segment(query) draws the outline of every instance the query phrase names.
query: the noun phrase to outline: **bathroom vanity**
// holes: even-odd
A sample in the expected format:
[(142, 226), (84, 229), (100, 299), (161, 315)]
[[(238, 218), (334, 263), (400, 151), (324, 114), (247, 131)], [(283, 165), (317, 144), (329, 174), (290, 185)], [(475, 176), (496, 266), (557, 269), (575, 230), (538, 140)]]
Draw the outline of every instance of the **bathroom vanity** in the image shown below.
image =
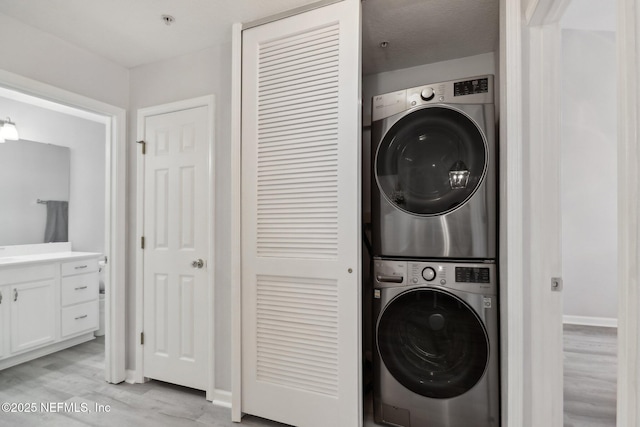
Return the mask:
[(52, 244), (0, 248), (0, 370), (93, 339), (99, 324), (99, 260), (102, 255), (98, 253), (72, 252), (69, 244)]

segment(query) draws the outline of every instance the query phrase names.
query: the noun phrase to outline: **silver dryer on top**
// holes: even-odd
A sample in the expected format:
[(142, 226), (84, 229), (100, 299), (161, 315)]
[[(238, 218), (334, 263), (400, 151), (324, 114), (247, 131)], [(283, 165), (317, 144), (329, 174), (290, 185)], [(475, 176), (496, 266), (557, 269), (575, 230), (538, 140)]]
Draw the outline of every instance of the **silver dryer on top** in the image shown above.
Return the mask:
[(486, 75), (470, 78), (426, 85), (373, 97), (372, 111), (372, 189), (373, 255), (384, 257), (489, 259), (496, 258), (496, 155), (493, 75)]

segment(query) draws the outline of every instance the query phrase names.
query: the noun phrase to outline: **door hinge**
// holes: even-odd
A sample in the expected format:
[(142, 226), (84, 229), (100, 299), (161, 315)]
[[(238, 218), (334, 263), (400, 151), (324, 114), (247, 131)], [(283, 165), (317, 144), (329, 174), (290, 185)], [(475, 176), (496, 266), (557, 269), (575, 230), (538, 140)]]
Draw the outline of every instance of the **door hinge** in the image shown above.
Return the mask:
[(145, 247), (145, 240), (144, 236), (141, 236), (141, 249), (144, 249)]
[(142, 153), (143, 155), (146, 154), (146, 142), (143, 140), (139, 141), (137, 141), (137, 143), (142, 145)]
[(144, 345), (144, 332), (141, 332), (140, 337), (140, 344), (143, 345)]

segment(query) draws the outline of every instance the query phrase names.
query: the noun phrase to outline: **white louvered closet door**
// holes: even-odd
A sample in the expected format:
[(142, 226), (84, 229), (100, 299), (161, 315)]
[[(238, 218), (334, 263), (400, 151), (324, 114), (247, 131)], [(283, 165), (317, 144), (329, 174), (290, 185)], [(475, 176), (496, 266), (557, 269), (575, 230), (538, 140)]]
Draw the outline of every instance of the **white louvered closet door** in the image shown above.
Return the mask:
[(361, 348), (360, 213), (360, 5), (358, 0), (340, 2), (243, 31), (242, 125), (242, 412), (298, 426), (359, 426), (362, 418), (360, 371)]

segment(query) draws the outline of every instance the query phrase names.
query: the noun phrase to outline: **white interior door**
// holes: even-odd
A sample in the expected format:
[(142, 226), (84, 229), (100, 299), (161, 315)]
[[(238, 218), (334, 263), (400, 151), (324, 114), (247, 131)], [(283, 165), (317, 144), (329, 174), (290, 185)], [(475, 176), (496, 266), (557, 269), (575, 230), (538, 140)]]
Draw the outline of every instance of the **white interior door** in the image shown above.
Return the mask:
[(297, 426), (358, 426), (362, 419), (360, 371), (361, 348), (360, 215), (360, 6), (358, 0), (347, 0), (242, 31), (242, 411)]
[(205, 106), (147, 117), (145, 121), (144, 190), (144, 325), (143, 366), (144, 376), (203, 390), (208, 386), (208, 298), (207, 271), (209, 227), (208, 161), (209, 151), (207, 108)]

